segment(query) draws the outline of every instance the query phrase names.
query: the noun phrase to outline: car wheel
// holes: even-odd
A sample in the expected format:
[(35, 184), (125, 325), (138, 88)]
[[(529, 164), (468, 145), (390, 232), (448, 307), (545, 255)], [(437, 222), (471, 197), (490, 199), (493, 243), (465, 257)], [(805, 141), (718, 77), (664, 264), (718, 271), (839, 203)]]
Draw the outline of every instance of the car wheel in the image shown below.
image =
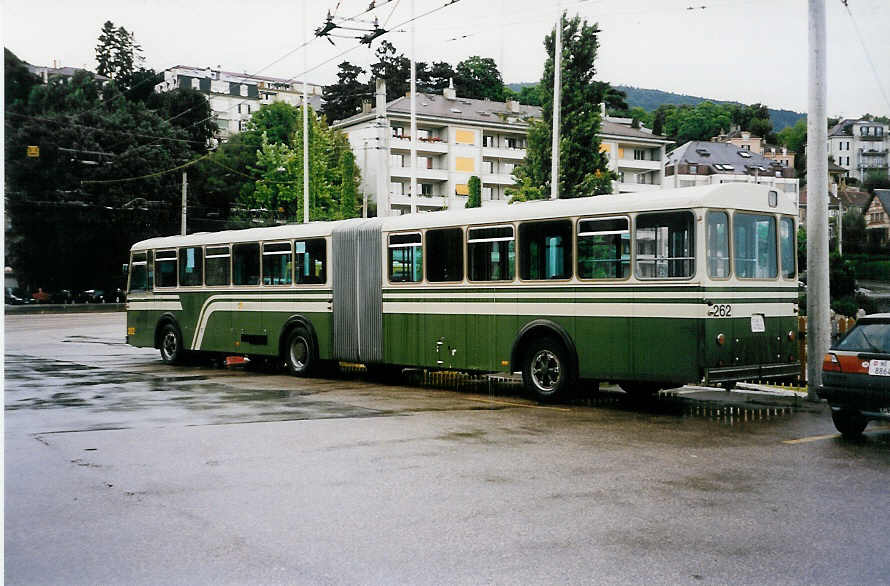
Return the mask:
[(867, 424), (867, 420), (860, 412), (847, 409), (832, 410), (832, 418), (835, 426), (845, 439), (854, 439), (860, 437)]
[(563, 398), (568, 395), (573, 383), (569, 365), (568, 354), (561, 342), (551, 336), (534, 341), (528, 346), (525, 356), (522, 373), (524, 386), (541, 401), (548, 402)]
[(315, 365), (316, 358), (311, 336), (307, 330), (301, 327), (297, 327), (290, 332), (288, 336), (284, 351), (284, 361), (290, 373), (296, 376), (308, 376), (311, 372)]
[(173, 324), (167, 323), (162, 328), (160, 335), (160, 342), (159, 346), (162, 359), (165, 363), (172, 364), (177, 364), (182, 362), (186, 353), (183, 348), (182, 337), (178, 329)]

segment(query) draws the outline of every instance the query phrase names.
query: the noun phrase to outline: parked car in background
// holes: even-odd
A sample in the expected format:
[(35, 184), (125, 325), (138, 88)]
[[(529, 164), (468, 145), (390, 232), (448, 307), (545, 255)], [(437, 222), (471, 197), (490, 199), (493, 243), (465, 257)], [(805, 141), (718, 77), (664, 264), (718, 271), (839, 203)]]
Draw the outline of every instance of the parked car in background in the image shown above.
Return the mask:
[(77, 296), (77, 303), (105, 303), (105, 292), (101, 289), (89, 289), (80, 292)]
[(5, 287), (5, 305), (22, 305), (27, 303), (27, 301), (21, 297), (15, 294), (12, 287)]
[(834, 425), (844, 437), (853, 438), (860, 436), (870, 420), (890, 419), (890, 312), (862, 317), (843, 339), (833, 346), (823, 359), (823, 381), (818, 394), (830, 404)]

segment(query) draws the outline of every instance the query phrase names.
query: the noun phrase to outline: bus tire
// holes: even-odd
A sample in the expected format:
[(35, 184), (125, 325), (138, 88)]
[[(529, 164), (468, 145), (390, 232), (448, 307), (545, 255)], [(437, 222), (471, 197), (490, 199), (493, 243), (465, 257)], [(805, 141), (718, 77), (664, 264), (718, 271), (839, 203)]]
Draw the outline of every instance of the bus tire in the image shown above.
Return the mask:
[(166, 363), (171, 364), (181, 364), (184, 360), (186, 356), (186, 352), (183, 347), (183, 343), (181, 334), (176, 326), (171, 323), (166, 323), (161, 328), (159, 336), (159, 348), (162, 360)]
[(311, 334), (302, 326), (294, 327), (288, 334), (284, 349), (284, 361), (288, 370), (292, 375), (304, 377), (309, 376), (315, 367), (318, 360), (316, 353)]
[(540, 401), (547, 402), (559, 400), (568, 396), (573, 384), (568, 351), (559, 340), (551, 336), (546, 336), (530, 342), (527, 347), (522, 365), (522, 374), (524, 387)]

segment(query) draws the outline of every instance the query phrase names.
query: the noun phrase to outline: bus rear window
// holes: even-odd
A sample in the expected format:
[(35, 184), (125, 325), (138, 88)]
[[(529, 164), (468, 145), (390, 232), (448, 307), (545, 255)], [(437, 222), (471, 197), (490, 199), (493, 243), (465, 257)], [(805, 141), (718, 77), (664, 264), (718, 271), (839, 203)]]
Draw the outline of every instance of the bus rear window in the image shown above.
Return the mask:
[(707, 255), (708, 273), (711, 278), (728, 278), (730, 274), (729, 233), (728, 216), (726, 212), (707, 212)]
[(630, 241), (629, 222), (627, 218), (606, 218), (602, 219), (581, 220), (578, 224), (577, 263), (578, 277), (584, 279), (623, 279), (629, 276), (630, 258)]
[(389, 277), (391, 282), (420, 282), (422, 278), (422, 237), (420, 233), (409, 233), (407, 234), (393, 234), (389, 236)]
[(176, 287), (177, 283), (177, 254), (176, 250), (156, 251), (155, 264), (155, 280), (158, 287)]
[(782, 273), (783, 278), (788, 279), (794, 279), (796, 276), (796, 235), (794, 231), (794, 220), (789, 217), (784, 217), (780, 219), (780, 234)]
[(520, 224), (519, 229), (520, 255), (520, 278), (524, 280), (570, 279), (572, 275), (572, 229), (571, 222), (567, 220), (543, 222), (529, 222)]
[(777, 274), (776, 243), (776, 220), (774, 216), (742, 213), (735, 213), (733, 220), (733, 232), (734, 268), (737, 277), (756, 279), (775, 278)]
[(683, 212), (642, 214), (637, 217), (636, 238), (636, 273), (638, 278), (645, 279), (691, 278), (694, 274), (694, 221), (692, 212)]
[(179, 282), (181, 286), (202, 286), (203, 276), (202, 257), (203, 253), (203, 249), (199, 247), (184, 247), (179, 249)]
[(515, 277), (515, 242), (513, 225), (487, 228), (469, 228), (467, 237), (468, 265), (469, 281), (512, 281)]
[(322, 238), (294, 242), (295, 260), (295, 282), (299, 284), (322, 284), (326, 282), (326, 241)]
[(246, 243), (233, 245), (233, 281), (235, 285), (258, 285), (260, 280), (260, 264), (259, 251), (260, 247), (258, 243)]
[(205, 284), (209, 286), (226, 286), (230, 284), (230, 263), (231, 257), (229, 247), (207, 247), (205, 254)]

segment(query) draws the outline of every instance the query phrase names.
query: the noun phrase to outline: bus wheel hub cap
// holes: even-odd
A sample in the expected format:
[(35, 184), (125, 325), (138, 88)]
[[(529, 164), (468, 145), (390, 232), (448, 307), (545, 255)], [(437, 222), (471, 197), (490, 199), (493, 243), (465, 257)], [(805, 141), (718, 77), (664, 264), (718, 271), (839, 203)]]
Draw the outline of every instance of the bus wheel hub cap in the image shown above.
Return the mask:
[(535, 384), (543, 390), (548, 391), (552, 390), (557, 386), (560, 376), (560, 366), (559, 361), (555, 354), (548, 350), (541, 350), (535, 355), (532, 364), (531, 373)]

